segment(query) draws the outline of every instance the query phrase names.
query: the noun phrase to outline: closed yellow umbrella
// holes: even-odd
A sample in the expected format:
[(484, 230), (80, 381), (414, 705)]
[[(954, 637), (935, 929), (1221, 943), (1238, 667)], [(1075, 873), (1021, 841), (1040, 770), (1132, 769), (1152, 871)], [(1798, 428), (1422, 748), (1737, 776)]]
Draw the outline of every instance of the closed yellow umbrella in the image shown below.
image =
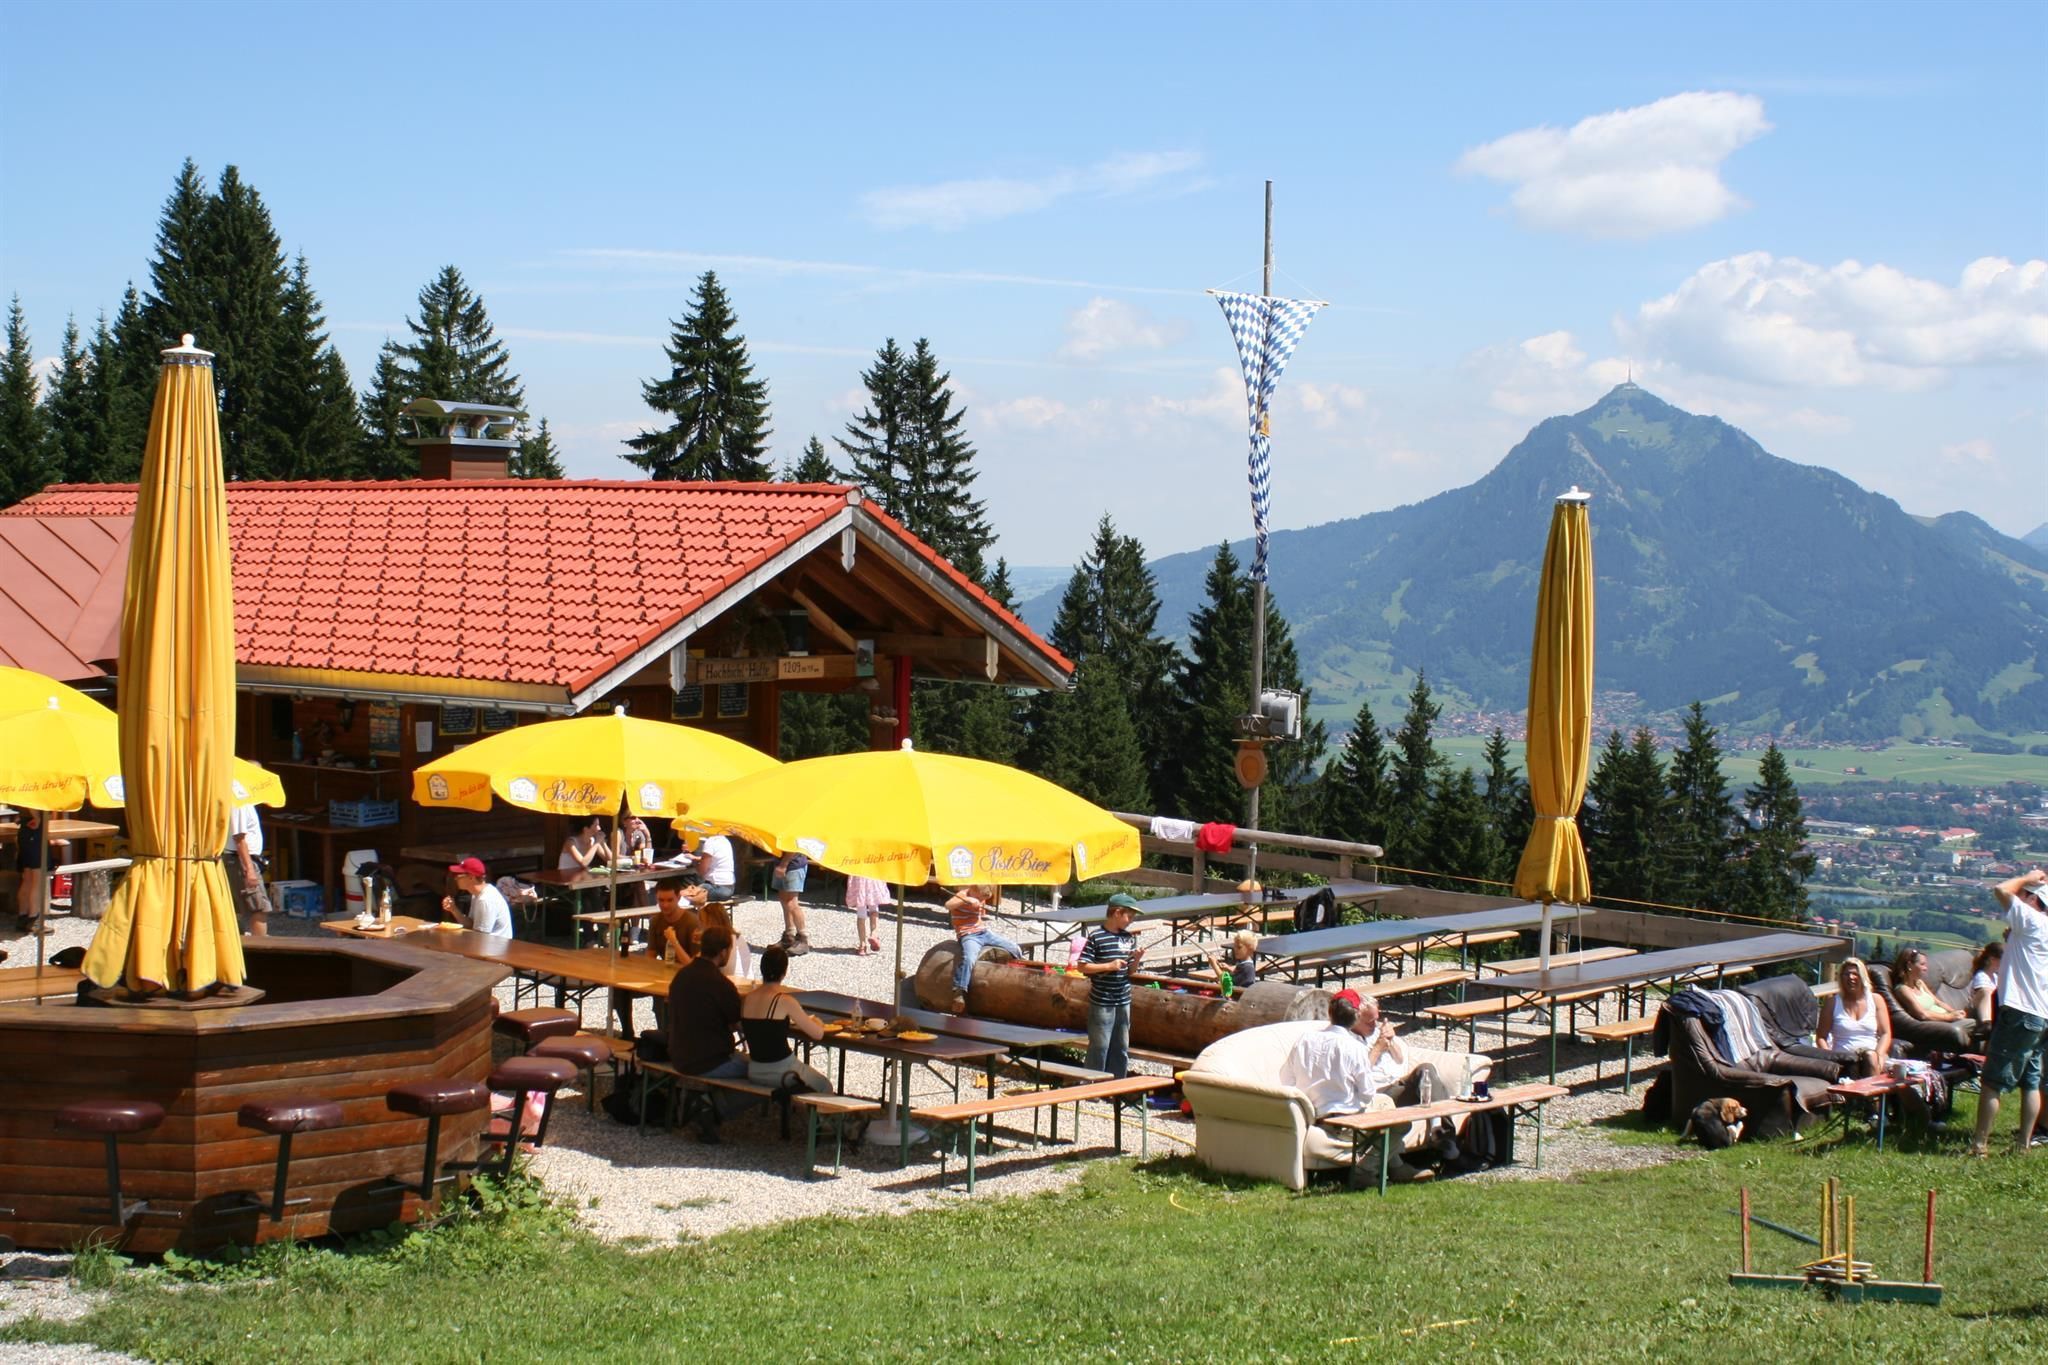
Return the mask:
[[(126, 782), (120, 770), (119, 720), (116, 713), (91, 697), (39, 673), (0, 666), (0, 803), (50, 810), (71, 810), (87, 804), (104, 809), (118, 809), (125, 805)], [(281, 779), (258, 765), (236, 757), (231, 763), (229, 796), (233, 803), (282, 806), (286, 799)]]
[(1548, 969), (1551, 946), (1550, 909), (1554, 903), (1584, 904), (1592, 895), (1587, 862), (1576, 819), (1585, 793), (1590, 756), (1594, 650), (1593, 580), (1587, 493), (1576, 487), (1556, 499), (1540, 582), (1533, 640), (1527, 721), (1527, 766), (1535, 821), (1515, 877), (1516, 894), (1543, 903), (1540, 952), (1543, 969)]
[(85, 973), (103, 988), (124, 980), (131, 990), (195, 994), (218, 985), (239, 986), (246, 975), (235, 907), (220, 856), (227, 842), (230, 815), (235, 666), (229, 542), (212, 359), (186, 336), (183, 345), (165, 351), (144, 455), (129, 552), (120, 641), (120, 751), (133, 864), (118, 889), (84, 959)]

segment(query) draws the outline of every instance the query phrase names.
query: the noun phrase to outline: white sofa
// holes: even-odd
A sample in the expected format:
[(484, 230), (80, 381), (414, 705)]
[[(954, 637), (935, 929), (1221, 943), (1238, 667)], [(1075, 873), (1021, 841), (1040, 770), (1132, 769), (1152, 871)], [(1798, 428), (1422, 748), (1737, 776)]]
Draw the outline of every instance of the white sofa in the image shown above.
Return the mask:
[[(1206, 1047), (1180, 1078), (1195, 1118), (1197, 1158), (1216, 1171), (1275, 1180), (1295, 1190), (1305, 1187), (1308, 1170), (1342, 1167), (1351, 1161), (1350, 1143), (1334, 1139), (1316, 1124), (1309, 1100), (1301, 1090), (1279, 1084), (1276, 1078), (1298, 1039), (1327, 1025), (1319, 1021), (1282, 1022), (1241, 1030)], [(1402, 1038), (1411, 1062), (1433, 1064), (1455, 1094), (1468, 1094), (1474, 1081), (1490, 1079), (1491, 1060), (1483, 1055), (1450, 1053), (1421, 1048)], [(1417, 1123), (1398, 1136), (1405, 1150), (1427, 1142), (1429, 1125)], [(1391, 1101), (1381, 1095), (1375, 1104), (1391, 1108)]]

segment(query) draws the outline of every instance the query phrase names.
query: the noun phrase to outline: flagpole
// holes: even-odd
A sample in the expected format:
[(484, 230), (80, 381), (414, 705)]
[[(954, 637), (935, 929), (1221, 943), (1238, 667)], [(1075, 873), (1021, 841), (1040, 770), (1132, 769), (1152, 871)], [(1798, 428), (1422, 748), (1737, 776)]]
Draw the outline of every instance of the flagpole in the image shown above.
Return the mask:
[[(1266, 582), (1262, 573), (1254, 573), (1251, 642), (1251, 715), (1261, 715), (1260, 699), (1263, 688), (1263, 670), (1266, 629)], [(1262, 297), (1271, 297), (1273, 269), (1273, 182), (1265, 181)], [(1259, 829), (1261, 785), (1253, 785), (1248, 790), (1246, 801), (1246, 828)], [(1248, 844), (1247, 880), (1257, 880), (1258, 845)]]

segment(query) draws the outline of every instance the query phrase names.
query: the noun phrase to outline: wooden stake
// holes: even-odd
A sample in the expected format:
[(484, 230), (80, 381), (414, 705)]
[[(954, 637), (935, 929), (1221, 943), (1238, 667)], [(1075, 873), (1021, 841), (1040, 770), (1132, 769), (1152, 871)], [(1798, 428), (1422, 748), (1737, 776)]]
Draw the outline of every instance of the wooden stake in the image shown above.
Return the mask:
[(1844, 1253), (1844, 1273), (1847, 1282), (1854, 1283), (1856, 1278), (1855, 1249), (1855, 1196), (1848, 1196), (1844, 1198), (1846, 1229)]
[(1927, 1194), (1923, 1272), (1923, 1283), (1931, 1285), (1934, 1281), (1935, 1232), (1936, 1214), (1936, 1189), (1930, 1189)]
[[(1751, 1228), (1750, 1224), (1751, 1208), (1750, 1191), (1744, 1186), (1740, 1193), (1741, 1215), (1741, 1272), (1746, 1275), (1751, 1273)], [(1931, 1227), (1930, 1229), (1930, 1264), (1931, 1262)]]

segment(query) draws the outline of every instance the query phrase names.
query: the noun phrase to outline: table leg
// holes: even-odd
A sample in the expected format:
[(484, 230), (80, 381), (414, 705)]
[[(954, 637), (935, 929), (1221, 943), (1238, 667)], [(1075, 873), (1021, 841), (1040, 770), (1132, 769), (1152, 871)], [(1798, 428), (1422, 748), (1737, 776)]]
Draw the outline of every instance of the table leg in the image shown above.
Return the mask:
[[(899, 1169), (907, 1168), (910, 1142), (910, 1067), (904, 1063), (897, 1063), (900, 1099), (899, 1119)], [(970, 1129), (969, 1162), (973, 1160), (973, 1135)]]
[(1633, 1036), (1625, 1038), (1624, 1081), (1624, 1095), (1627, 1096), (1632, 1093), (1632, 1066)]
[(1883, 1151), (1886, 1125), (1886, 1116), (1888, 1108), (1888, 1094), (1880, 1094), (1876, 1098), (1877, 1117), (1876, 1126), (1877, 1152), (1881, 1155)]
[(1536, 1144), (1534, 1158), (1534, 1169), (1540, 1172), (1544, 1126), (1544, 1117), (1545, 1103), (1540, 1101), (1535, 1105)]
[(1383, 1128), (1381, 1132), (1379, 1174), (1379, 1192), (1382, 1197), (1386, 1194), (1389, 1181), (1389, 1174), (1393, 1128)]
[[(806, 1131), (806, 1180), (816, 1180), (816, 1143), (819, 1120), (817, 1107), (813, 1105), (806, 1105), (807, 1116)], [(835, 1172), (837, 1164), (835, 1160)]]
[(1548, 1011), (1549, 1019), (1549, 1080), (1552, 1085), (1556, 1084), (1557, 1064), (1557, 1031), (1556, 1002), (1552, 1001)]

